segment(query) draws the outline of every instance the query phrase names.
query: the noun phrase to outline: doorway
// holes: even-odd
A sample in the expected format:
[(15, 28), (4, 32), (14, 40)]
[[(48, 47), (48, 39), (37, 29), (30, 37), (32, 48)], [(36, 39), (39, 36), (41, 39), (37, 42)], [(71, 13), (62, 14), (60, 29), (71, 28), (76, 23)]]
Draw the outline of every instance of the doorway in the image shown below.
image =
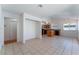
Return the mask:
[(17, 42), (17, 22), (15, 18), (4, 17), (4, 44), (8, 44), (12, 43)]

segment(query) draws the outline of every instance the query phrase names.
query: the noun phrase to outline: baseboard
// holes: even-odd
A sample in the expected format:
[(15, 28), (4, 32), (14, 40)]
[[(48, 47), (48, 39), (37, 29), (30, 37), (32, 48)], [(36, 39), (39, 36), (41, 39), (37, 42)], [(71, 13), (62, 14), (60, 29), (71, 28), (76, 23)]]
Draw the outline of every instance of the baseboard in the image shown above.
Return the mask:
[(13, 40), (8, 40), (4, 41), (5, 46), (7, 44), (13, 43), (18, 41), (15, 39)]
[(24, 44), (27, 40), (39, 39), (41, 38), (36, 37), (34, 38), (28, 39), (23, 41)]

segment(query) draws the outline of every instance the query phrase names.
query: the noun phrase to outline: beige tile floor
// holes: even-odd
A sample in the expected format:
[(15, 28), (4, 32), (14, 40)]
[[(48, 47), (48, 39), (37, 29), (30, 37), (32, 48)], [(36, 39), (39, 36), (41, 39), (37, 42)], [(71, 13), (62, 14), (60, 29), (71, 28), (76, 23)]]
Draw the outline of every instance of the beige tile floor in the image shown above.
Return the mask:
[(0, 55), (78, 55), (79, 53), (79, 44), (77, 40), (77, 39), (68, 38), (64, 37), (62, 37), (58, 36), (60, 37), (56, 36), (51, 38), (47, 37), (43, 37), (43, 39), (37, 39), (27, 40), (25, 44), (19, 43), (14, 43), (6, 45), (0, 50)]

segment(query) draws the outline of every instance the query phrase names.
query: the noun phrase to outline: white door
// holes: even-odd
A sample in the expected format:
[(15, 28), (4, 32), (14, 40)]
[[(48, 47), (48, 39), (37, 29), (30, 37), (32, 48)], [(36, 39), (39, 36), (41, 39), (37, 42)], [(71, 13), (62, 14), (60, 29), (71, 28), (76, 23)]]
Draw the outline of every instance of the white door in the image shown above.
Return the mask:
[(40, 33), (40, 26), (39, 24), (38, 26), (39, 22), (27, 19), (24, 21), (24, 22), (23, 35), (24, 40), (33, 39), (33, 38), (37, 38), (37, 35), (41, 34)]
[(11, 40), (16, 40), (17, 38), (17, 25), (16, 21), (14, 21), (11, 19), (5, 19), (4, 22), (4, 41)]
[(17, 38), (17, 26), (16, 21), (10, 21), (10, 39), (12, 40), (16, 40)]
[(10, 39), (9, 35), (10, 37), (10, 27), (9, 22), (11, 22), (7, 19), (4, 19), (4, 41), (6, 41)]

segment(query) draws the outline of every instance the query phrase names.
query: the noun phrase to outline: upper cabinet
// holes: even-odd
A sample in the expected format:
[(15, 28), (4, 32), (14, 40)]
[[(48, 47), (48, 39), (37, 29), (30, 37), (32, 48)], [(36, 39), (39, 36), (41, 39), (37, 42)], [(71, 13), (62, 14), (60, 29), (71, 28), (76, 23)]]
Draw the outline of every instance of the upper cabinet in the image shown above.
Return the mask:
[(51, 28), (50, 24), (44, 24), (46, 25), (42, 25), (42, 29), (50, 29)]

